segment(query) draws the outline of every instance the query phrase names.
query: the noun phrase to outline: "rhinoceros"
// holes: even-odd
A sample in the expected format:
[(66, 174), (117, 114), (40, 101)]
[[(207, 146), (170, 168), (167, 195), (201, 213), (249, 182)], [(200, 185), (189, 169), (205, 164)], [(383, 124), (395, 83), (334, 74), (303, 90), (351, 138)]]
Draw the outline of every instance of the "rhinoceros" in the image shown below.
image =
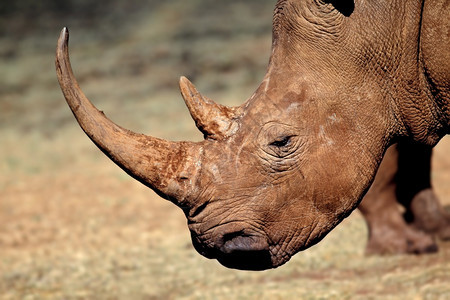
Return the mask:
[(179, 83), (182, 96), (198, 129), (205, 135), (202, 142), (174, 142), (132, 132), (115, 124), (93, 106), (80, 89), (71, 69), (68, 52), (68, 30), (63, 28), (58, 42), (56, 60), (58, 79), (64, 95), (79, 124), (92, 141), (112, 160), (130, 175), (182, 209), (186, 217), (195, 249), (207, 258), (215, 258), (226, 267), (251, 270), (274, 268), (287, 262), (294, 254), (317, 243), (356, 208), (373, 181), (384, 154), (389, 146), (403, 140), (432, 147), (450, 130), (450, 90), (449, 24), (450, 6), (448, 0), (376, 0), (278, 0), (274, 11), (272, 52), (266, 74), (256, 91), (241, 106), (231, 107), (221, 105), (202, 95), (188, 79), (182, 76)]

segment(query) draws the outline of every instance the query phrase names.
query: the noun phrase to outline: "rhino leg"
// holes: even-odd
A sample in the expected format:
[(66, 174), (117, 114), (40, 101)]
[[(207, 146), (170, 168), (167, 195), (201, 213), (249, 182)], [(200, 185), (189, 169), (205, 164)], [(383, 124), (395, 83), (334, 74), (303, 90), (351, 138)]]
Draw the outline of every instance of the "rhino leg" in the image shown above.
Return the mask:
[(432, 236), (407, 223), (404, 218), (399, 206), (397, 196), (397, 187), (399, 154), (397, 145), (388, 149), (378, 171), (374, 182), (361, 203), (359, 207), (367, 223), (369, 231), (369, 236), (366, 248), (366, 253), (371, 254), (417, 253), (425, 253), (437, 251), (437, 246)]
[(427, 146), (403, 143), (398, 145), (398, 149), (399, 157), (398, 161), (397, 188), (397, 196), (398, 200), (405, 208), (405, 220), (418, 229), (435, 236), (442, 240), (450, 240), (450, 214), (444, 210), (432, 188), (430, 177), (432, 148)]

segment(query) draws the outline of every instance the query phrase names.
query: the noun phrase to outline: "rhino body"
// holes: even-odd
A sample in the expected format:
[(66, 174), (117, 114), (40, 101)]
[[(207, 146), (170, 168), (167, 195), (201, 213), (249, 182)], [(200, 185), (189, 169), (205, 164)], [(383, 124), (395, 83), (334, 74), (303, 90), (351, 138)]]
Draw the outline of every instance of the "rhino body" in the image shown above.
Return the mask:
[(80, 89), (72, 73), (68, 56), (68, 31), (64, 28), (58, 42), (56, 61), (58, 77), (64, 96), (83, 130), (104, 153), (129, 174), (184, 210), (195, 249), (206, 257), (216, 259), (227, 267), (254, 270), (273, 268), (285, 263), (296, 253), (318, 242), (357, 207), (373, 181), (384, 154), (390, 145), (403, 140), (432, 147), (450, 130), (449, 0), (393, 0), (372, 1), (278, 0), (274, 11), (272, 51), (266, 75), (254, 94), (240, 107), (228, 107), (217, 104), (203, 95), (184, 77), (180, 80), (181, 93), (196, 124), (206, 138), (201, 142), (173, 142), (131, 132), (113, 123), (92, 105)]

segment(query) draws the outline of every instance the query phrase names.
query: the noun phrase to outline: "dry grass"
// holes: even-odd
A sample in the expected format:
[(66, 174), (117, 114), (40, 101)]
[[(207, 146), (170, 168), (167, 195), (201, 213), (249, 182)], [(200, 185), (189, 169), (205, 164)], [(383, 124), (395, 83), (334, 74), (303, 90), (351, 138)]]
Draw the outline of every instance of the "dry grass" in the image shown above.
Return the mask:
[[(229, 270), (197, 254), (191, 244), (184, 217), (179, 209), (160, 199), (152, 192), (130, 178), (103, 156), (80, 130), (63, 99), (55, 78), (53, 62), (54, 45), (63, 20), (57, 20), (51, 30), (33, 37), (25, 35), (20, 41), (12, 36), (2, 36), (0, 44), (0, 270), (0, 299), (350, 299), (450, 299), (450, 245), (442, 244), (439, 254), (420, 256), (367, 257), (363, 254), (367, 233), (362, 219), (357, 212), (347, 219), (320, 244), (295, 256), (289, 263), (277, 269), (263, 272), (246, 272)], [(73, 66), (83, 88), (90, 98), (116, 122), (133, 130), (174, 139), (200, 139), (179, 96), (176, 84), (180, 74), (190, 75), (203, 92), (223, 103), (238, 104), (253, 92), (262, 76), (270, 51), (270, 23), (273, 1), (180, 1), (157, 5), (156, 10), (149, 4), (129, 19), (118, 20), (123, 26), (118, 36), (108, 33), (108, 39), (100, 38), (108, 24), (93, 28), (71, 28), (71, 49)], [(433, 180), (443, 202), (450, 205), (450, 160), (448, 156), (450, 142), (447, 138), (438, 147), (434, 162)]]

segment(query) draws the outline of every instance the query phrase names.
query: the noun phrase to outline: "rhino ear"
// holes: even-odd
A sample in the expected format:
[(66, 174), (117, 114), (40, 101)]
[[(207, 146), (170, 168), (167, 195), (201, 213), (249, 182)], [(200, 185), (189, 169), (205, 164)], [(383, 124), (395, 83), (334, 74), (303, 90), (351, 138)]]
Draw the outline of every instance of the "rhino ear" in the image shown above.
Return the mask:
[(352, 14), (355, 8), (355, 5), (354, 0), (325, 0), (326, 3), (329, 3), (333, 5), (336, 10), (337, 10), (345, 16), (348, 17)]
[(238, 118), (237, 108), (232, 108), (218, 104), (206, 97), (201, 95), (196, 88), (187, 78), (183, 76), (180, 79), (179, 85), (182, 96), (198, 129), (203, 133), (206, 139), (221, 140), (226, 138), (233, 134), (238, 129), (237, 116)]

